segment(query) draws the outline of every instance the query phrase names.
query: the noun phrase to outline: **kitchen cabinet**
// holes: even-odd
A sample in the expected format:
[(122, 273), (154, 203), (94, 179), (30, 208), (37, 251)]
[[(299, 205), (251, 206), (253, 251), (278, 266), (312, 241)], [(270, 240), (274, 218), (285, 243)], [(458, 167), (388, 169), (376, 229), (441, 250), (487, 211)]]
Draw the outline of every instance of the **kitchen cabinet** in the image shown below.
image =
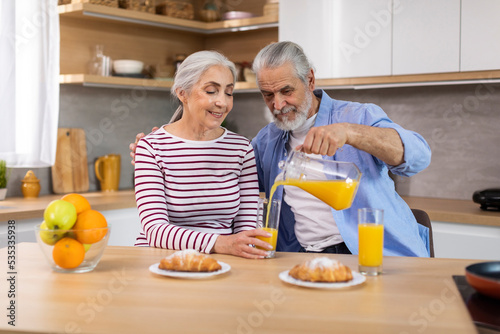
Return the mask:
[[(459, 0), (430, 1), (394, 0), (395, 1), (331, 0), (314, 1), (314, 6), (301, 0), (281, 0), (280, 5), (279, 39), (295, 41), (301, 45), (316, 67), (317, 87), (330, 89), (343, 88), (377, 88), (382, 87), (481, 83), (485, 80), (498, 83), (500, 76), (500, 64), (464, 69), (464, 61), (468, 58), (464, 51), (465, 43), (460, 31), (467, 28), (467, 23), (461, 25), (461, 13), (469, 7), (484, 7), (475, 12), (493, 12), (498, 17), (500, 2), (492, 0), (482, 0), (478, 3), (471, 0), (463, 0), (461, 9)], [(475, 31), (488, 29), (487, 26), (493, 26), (489, 32), (481, 31), (491, 38), (483, 39), (480, 31), (470, 38), (475, 42), (484, 46), (485, 52), (470, 51), (470, 55), (477, 58), (470, 63), (478, 65), (485, 59), (500, 61), (498, 53), (487, 58), (483, 54), (489, 50), (498, 50), (500, 46), (492, 42), (499, 35), (498, 22), (492, 15), (478, 14), (470, 20), (470, 25), (475, 26)], [(462, 22), (467, 14), (462, 14)]]
[(313, 6), (310, 2), (299, 0), (281, 0), (280, 5), (279, 36), (280, 41), (289, 40), (302, 46), (305, 52), (311, 59), (316, 68), (316, 75), (318, 79), (333, 78), (346, 78), (366, 76), (382, 76), (391, 75), (391, 28), (392, 24), (391, 3), (384, 0), (367, 1), (363, 0), (329, 0), (315, 1)]
[(438, 1), (428, 0), (415, 1), (411, 0), (400, 0), (394, 2), (393, 15), (392, 67), (392, 75), (427, 73), (458, 72), (460, 68), (460, 0), (442, 0)]
[[(259, 49), (277, 39), (277, 15), (260, 16), (247, 19), (222, 21), (209, 23), (198, 21), (180, 19), (136, 11), (82, 3), (59, 6), (61, 38), (61, 60), (60, 67), (62, 84), (81, 84), (89, 86), (98, 86), (149, 89), (170, 89), (172, 81), (165, 81), (117, 77), (106, 77), (86, 74), (88, 64), (92, 57), (94, 45), (101, 43), (104, 47), (104, 54), (114, 59), (134, 59), (141, 60), (147, 65), (167, 64), (179, 53), (189, 54), (204, 49), (217, 49), (236, 62), (252, 61)], [(240, 82), (236, 89), (257, 88), (254, 83)], [(262, 8), (266, 1), (261, 0), (252, 2), (253, 7)]]
[(461, 18), (462, 22), (461, 37), (461, 71), (472, 71), (498, 69), (500, 68), (500, 45), (497, 38), (500, 34), (500, 2), (496, 0), (462, 0), (462, 14)]
[(434, 240), (435, 257), (442, 258), (474, 259), (489, 260), (500, 260), (500, 227), (493, 226), (453, 223), (449, 222), (432, 221), (433, 236)]

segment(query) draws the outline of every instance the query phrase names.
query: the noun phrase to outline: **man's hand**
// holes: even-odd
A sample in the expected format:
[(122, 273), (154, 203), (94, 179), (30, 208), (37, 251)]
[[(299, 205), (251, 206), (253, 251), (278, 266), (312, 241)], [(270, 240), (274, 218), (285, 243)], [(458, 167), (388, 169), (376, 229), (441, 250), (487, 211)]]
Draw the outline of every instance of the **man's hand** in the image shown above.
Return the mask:
[(389, 165), (396, 166), (404, 162), (404, 147), (397, 131), (390, 128), (383, 128), (357, 124), (345, 123), (336, 123), (330, 125), (314, 127), (307, 134), (303, 144), (296, 147), (295, 149), (308, 153), (333, 156), (338, 149), (347, 144), (372, 155), (383, 161)]
[(235, 234), (223, 236), (224, 235), (219, 235), (212, 250), (216, 253), (234, 255), (246, 258), (255, 259), (263, 258), (267, 255), (267, 251), (256, 248), (250, 245), (258, 246), (272, 251), (272, 246), (265, 242), (256, 238), (256, 236), (270, 237), (272, 234), (259, 229), (255, 229), (253, 230), (245, 231)]
[(298, 146), (296, 149), (308, 154), (316, 154), (332, 156), (336, 153), (337, 149), (341, 148), (347, 141), (347, 123), (337, 123), (329, 125), (311, 128), (307, 134), (303, 144)]
[[(145, 137), (145, 135), (144, 133), (140, 133), (136, 135), (136, 137), (135, 142), (130, 144), (129, 147), (130, 151), (131, 149), (130, 155), (132, 159), (131, 162), (131, 164), (135, 165), (135, 153), (137, 146), (137, 144), (141, 138)], [(153, 132), (159, 129), (158, 127), (153, 127), (151, 132)]]

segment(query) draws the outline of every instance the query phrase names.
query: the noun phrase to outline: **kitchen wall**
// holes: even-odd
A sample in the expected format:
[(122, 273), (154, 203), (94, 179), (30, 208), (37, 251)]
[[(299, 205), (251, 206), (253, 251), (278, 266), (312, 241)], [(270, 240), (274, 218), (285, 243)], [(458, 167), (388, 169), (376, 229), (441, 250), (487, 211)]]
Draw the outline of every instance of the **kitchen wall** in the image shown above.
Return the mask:
[[(431, 165), (424, 171), (410, 178), (395, 178), (398, 192), (403, 195), (458, 199), (470, 199), (475, 190), (500, 186), (500, 84), (471, 84), (461, 85), (351, 90), (328, 90), (328, 94), (335, 99), (375, 103), (382, 107), (393, 120), (408, 129), (418, 132), (428, 141), (433, 153)], [(120, 189), (133, 189), (133, 167), (130, 163), (128, 146), (138, 132), (147, 132), (154, 126), (166, 123), (176, 108), (168, 92), (95, 88), (78, 86), (61, 85), (60, 127), (80, 127), (86, 130), (89, 165), (90, 191), (99, 190), (92, 164), (98, 156), (111, 153), (122, 154), (122, 167)], [(268, 112), (259, 93), (236, 93), (234, 111), (227, 117), (228, 127), (250, 138), (269, 121)], [(8, 196), (21, 196), (20, 181), (28, 169), (15, 169), (9, 182)], [(50, 167), (34, 170), (42, 182), (42, 194), (51, 193)], [(110, 121), (111, 126), (105, 126)]]

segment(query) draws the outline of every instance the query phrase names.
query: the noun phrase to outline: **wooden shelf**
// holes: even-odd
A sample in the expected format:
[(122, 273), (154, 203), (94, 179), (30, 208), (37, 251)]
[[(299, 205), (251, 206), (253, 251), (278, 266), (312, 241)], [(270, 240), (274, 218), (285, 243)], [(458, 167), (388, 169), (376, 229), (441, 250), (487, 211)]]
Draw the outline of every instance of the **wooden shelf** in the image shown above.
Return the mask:
[(251, 30), (255, 29), (274, 28), (278, 28), (278, 15), (273, 15), (263, 16), (245, 19), (229, 20), (208, 23), (199, 21), (174, 18), (165, 16), (136, 11), (91, 4), (87, 3), (78, 3), (58, 6), (59, 15), (63, 17), (80, 18), (91, 20), (103, 20), (107, 21), (111, 20), (122, 21), (136, 24), (160, 27), (168, 29), (186, 31), (202, 34), (212, 34)]
[[(60, 84), (77, 84), (89, 87), (97, 87), (114, 88), (131, 89), (162, 90), (170, 90), (173, 84), (173, 81), (167, 80), (145, 79), (121, 77), (109, 76), (104, 76), (81, 74), (60, 74)], [(237, 91), (252, 91), (256, 92), (258, 91), (256, 83), (246, 82), (237, 82), (235, 89)]]
[[(394, 76), (363, 77), (355, 78), (323, 79), (316, 80), (316, 84), (317, 88), (328, 89), (352, 89), (415, 86), (431, 85), (489, 83), (500, 82), (500, 70), (486, 71), (464, 72)], [(172, 81), (165, 81), (150, 79), (141, 79), (117, 77), (105, 77), (93, 75), (79, 74), (66, 74), (60, 76), (60, 84), (80, 84), (87, 86), (118, 88), (129, 88), (140, 87), (144, 89), (161, 90), (169, 90), (172, 85)], [(258, 88), (255, 82), (236, 82), (235, 91), (242, 92), (258, 92)]]
[(386, 76), (361, 77), (349, 78), (327, 79), (316, 79), (316, 85), (319, 88), (351, 88), (355, 89), (412, 86), (459, 84), (488, 83), (499, 82), (500, 76), (500, 70), (492, 70), (490, 71), (452, 72), (448, 73), (440, 73), (422, 74), (408, 75)]
[(107, 76), (90, 75), (84, 74), (60, 74), (60, 84), (79, 84), (84, 86), (95, 87), (121, 88), (130, 89), (138, 88), (152, 90), (168, 90), (172, 87), (173, 81), (148, 79)]

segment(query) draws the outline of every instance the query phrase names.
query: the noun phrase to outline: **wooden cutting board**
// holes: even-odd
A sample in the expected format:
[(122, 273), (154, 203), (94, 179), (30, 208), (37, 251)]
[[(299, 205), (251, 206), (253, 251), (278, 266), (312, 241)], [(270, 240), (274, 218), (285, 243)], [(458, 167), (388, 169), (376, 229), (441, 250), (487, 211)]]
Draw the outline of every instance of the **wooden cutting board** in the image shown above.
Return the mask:
[(85, 133), (83, 129), (75, 128), (58, 128), (58, 134), (56, 156), (56, 160), (52, 170), (52, 183), (54, 193), (59, 194), (78, 192), (85, 192), (89, 190), (89, 182), (86, 143)]

